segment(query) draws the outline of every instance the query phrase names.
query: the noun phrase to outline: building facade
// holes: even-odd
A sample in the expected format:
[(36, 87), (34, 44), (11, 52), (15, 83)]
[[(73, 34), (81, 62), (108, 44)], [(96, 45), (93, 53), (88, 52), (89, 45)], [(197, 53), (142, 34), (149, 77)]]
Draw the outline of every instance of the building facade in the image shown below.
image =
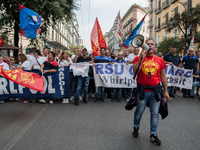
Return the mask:
[[(150, 17), (152, 14), (152, 22), (153, 22), (152, 26), (149, 26), (150, 30), (155, 30), (155, 35), (154, 37), (152, 36), (156, 42), (156, 46), (159, 46), (160, 42), (166, 37), (178, 37), (180, 38), (185, 36), (180, 31), (178, 28), (174, 28), (174, 30), (168, 33), (166, 30), (167, 24), (173, 21), (173, 20), (172, 16), (176, 13), (181, 13), (187, 9), (191, 7), (196, 7), (196, 5), (200, 3), (199, 0), (150, 0), (149, 13)], [(195, 44), (194, 47), (195, 50), (199, 49), (198, 48), (198, 44)], [(189, 35), (189, 31), (188, 29), (188, 33)], [(154, 35), (153, 32), (152, 35)], [(151, 33), (150, 36), (151, 38)], [(180, 4), (181, 3), (183, 4)], [(150, 19), (151, 21), (151, 18)]]

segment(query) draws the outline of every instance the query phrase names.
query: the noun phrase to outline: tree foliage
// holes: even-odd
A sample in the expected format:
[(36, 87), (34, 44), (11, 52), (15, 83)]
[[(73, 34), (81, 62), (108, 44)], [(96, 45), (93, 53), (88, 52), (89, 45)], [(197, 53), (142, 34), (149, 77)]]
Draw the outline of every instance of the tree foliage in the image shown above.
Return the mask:
[[(200, 27), (200, 5), (195, 6), (197, 7), (192, 7), (184, 11), (180, 14), (181, 13), (176, 13), (171, 17), (167, 27), (167, 31), (170, 32), (175, 28), (178, 28), (180, 34), (181, 32), (184, 36), (185, 35), (188, 34), (187, 37), (186, 36), (182, 37), (182, 40), (180, 40), (184, 43), (187, 43), (187, 47), (185, 48), (188, 48), (190, 43), (191, 37), (194, 36), (195, 36), (195, 40), (194, 43), (196, 43), (200, 42), (200, 37), (198, 31), (198, 30)], [(189, 30), (189, 34), (187, 33), (187, 30)], [(186, 45), (186, 44), (184, 44), (184, 49)]]
[(172, 37), (170, 38), (166, 38), (162, 41), (158, 47), (158, 52), (162, 52), (163, 54), (164, 55), (170, 52), (172, 46), (176, 46), (177, 50), (177, 51), (178, 54), (182, 54), (184, 46), (184, 45), (181, 40), (182, 39), (176, 39)]
[(0, 19), (0, 29), (2, 29), (2, 27), (6, 25), (8, 28), (6, 32), (8, 32), (12, 30), (14, 30), (14, 40), (15, 46), (18, 46), (19, 37), (18, 33), (20, 32), (19, 11), (19, 3), (25, 7), (29, 8), (38, 13), (38, 14), (42, 19), (42, 23), (40, 29), (40, 38), (44, 38), (48, 28), (51, 24), (49, 23), (53, 23), (53, 25), (55, 25), (59, 22), (65, 21), (68, 22), (71, 18), (72, 20), (72, 10), (74, 9), (78, 9), (78, 4), (77, 6), (76, 0), (31, 0), (33, 1), (27, 0), (1, 0), (0, 3), (0, 12), (2, 12)]
[(79, 47), (81, 49), (85, 47), (82, 45), (70, 45), (69, 48), (69, 52), (75, 54), (76, 54), (76, 51)]

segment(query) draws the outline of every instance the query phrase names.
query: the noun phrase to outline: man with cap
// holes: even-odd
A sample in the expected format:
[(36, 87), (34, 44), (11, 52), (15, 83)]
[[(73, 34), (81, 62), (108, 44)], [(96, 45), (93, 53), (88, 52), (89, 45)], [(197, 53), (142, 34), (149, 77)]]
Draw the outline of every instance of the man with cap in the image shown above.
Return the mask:
[[(77, 87), (76, 92), (75, 103), (73, 103), (77, 106), (79, 106), (79, 97), (80, 93), (82, 93), (82, 86), (84, 83), (83, 90), (84, 88), (83, 102), (87, 104), (88, 102), (86, 98), (88, 93), (89, 80), (89, 76), (84, 77), (80, 76), (77, 76)], [(76, 63), (87, 62), (91, 63), (91, 58), (87, 55), (88, 53), (86, 48), (84, 48), (80, 51), (82, 52), (82, 56), (79, 56), (77, 59)]]

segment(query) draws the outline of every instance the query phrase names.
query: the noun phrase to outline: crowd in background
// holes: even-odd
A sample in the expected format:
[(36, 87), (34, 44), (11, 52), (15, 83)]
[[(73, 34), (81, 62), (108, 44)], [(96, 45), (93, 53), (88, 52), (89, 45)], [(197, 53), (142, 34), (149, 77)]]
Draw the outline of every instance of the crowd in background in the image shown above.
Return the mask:
[[(31, 54), (24, 54), (22, 50), (18, 56), (17, 60), (13, 57), (7, 57), (0, 55), (0, 65), (3, 65), (3, 70), (22, 69), (25, 71), (28, 70), (37, 69), (44, 73), (50, 72), (51, 73), (55, 73), (59, 67), (65, 66), (70, 68), (70, 97), (62, 98), (62, 103), (68, 103), (72, 100), (76, 106), (79, 106), (79, 102), (82, 101), (87, 104), (88, 102), (88, 94), (91, 93), (91, 97), (96, 97), (95, 102), (99, 102), (100, 101), (104, 102), (106, 97), (112, 101), (122, 102), (123, 98), (127, 101), (131, 98), (134, 89), (128, 88), (115, 88), (95, 87), (94, 76), (92, 67), (90, 67), (87, 77), (78, 76), (74, 76), (70, 65), (74, 63), (88, 62), (94, 65), (97, 63), (118, 63), (133, 64), (135, 57), (139, 56), (139, 48), (133, 48), (132, 52), (126, 51), (119, 51), (117, 55), (107, 50), (103, 46), (100, 50), (100, 56), (95, 56), (91, 53), (90, 55), (86, 48), (81, 49), (77, 49), (75, 54), (68, 53), (68, 50), (60, 51), (59, 49), (51, 50), (47, 48), (41, 49), (39, 45), (39, 49), (35, 49)], [(182, 89), (183, 97), (187, 97), (194, 98), (195, 96), (199, 96), (198, 92), (199, 92), (200, 83), (198, 79), (200, 74), (199, 67), (200, 51), (196, 51), (194, 56), (194, 49), (189, 49), (188, 53), (182, 59), (177, 53), (177, 47), (172, 47), (170, 52), (163, 56), (162, 52), (158, 52), (157, 48), (154, 49), (154, 53), (157, 57), (161, 57), (165, 60), (166, 64), (174, 65), (181, 68), (189, 69), (193, 69), (193, 73), (194, 81), (192, 90)], [(168, 90), (170, 97), (174, 98), (176, 91), (179, 91), (181, 89), (174, 87), (168, 87)], [(55, 102), (60, 100), (48, 99), (39, 99), (38, 101), (42, 103), (48, 103), (52, 104)], [(27, 103), (31, 101), (35, 102), (35, 100), (29, 99), (21, 100), (17, 98), (15, 99), (22, 102)], [(5, 100), (1, 100), (0, 103), (3, 104)], [(194, 92), (197, 86), (196, 95)], [(46, 71), (45, 68), (50, 68)]]

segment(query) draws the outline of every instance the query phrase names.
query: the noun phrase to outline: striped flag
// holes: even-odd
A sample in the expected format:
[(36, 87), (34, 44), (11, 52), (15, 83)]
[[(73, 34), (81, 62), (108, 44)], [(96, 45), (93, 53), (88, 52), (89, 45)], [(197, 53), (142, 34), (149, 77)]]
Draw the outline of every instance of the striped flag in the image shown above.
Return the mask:
[(117, 17), (116, 17), (112, 28), (112, 32), (114, 36), (118, 43), (124, 36), (124, 34), (123, 27), (120, 15), (120, 12), (118, 12)]
[(189, 49), (192, 48), (194, 49), (194, 37), (192, 37), (189, 47)]

